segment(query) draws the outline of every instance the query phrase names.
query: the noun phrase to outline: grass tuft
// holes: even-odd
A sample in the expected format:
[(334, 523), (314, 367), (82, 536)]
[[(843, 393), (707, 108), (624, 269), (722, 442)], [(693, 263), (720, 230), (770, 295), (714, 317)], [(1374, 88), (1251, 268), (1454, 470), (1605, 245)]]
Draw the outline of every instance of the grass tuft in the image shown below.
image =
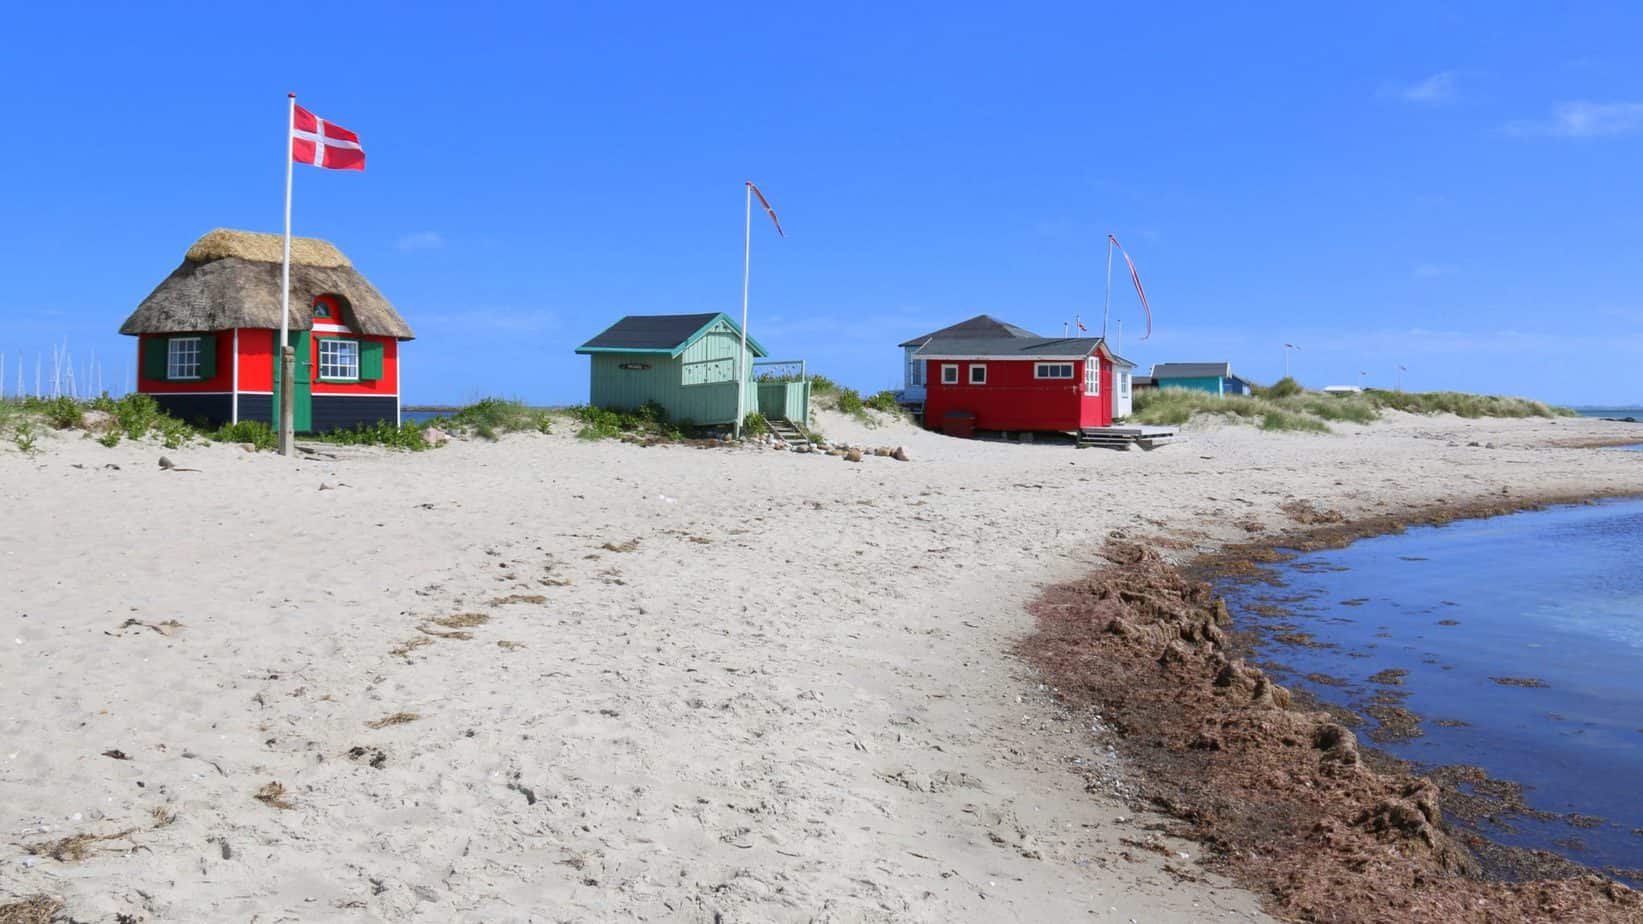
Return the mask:
[(428, 423), (459, 433), (470, 433), (484, 439), (494, 441), (506, 433), (526, 432), (551, 433), (552, 415), (547, 409), (530, 407), (520, 400), (486, 397), (445, 417), (436, 418)]

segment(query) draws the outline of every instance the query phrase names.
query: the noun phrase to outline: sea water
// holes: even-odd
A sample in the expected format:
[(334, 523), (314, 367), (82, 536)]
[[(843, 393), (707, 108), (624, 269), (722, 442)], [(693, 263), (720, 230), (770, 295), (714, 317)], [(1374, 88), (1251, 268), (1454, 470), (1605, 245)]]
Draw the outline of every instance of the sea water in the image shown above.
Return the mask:
[[(1549, 850), (1637, 883), (1643, 867), (1643, 501), (1628, 500), (1556, 508), (1411, 530), (1403, 534), (1361, 540), (1344, 549), (1304, 554), (1277, 567), (1281, 585), (1225, 582), (1222, 587), (1237, 624), (1261, 637), (1255, 658), (1282, 682), (1367, 717), (1357, 731), (1363, 742), (1424, 767), (1463, 765), (1481, 767), (1493, 778), (1523, 784), (1528, 807), (1554, 817), (1514, 815), (1478, 826), (1477, 832), (1507, 845)], [(1378, 721), (1367, 716), (1379, 695), (1422, 718), (1416, 737), (1377, 742)]]

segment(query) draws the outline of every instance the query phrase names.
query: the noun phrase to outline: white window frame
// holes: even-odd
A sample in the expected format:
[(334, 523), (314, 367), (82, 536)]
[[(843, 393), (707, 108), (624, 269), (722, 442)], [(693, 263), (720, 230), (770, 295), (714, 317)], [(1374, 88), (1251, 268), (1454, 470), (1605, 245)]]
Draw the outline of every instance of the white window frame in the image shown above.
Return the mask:
[[(360, 362), (360, 341), (341, 338), (322, 338), (319, 342), (319, 377), (320, 381), (341, 382), (359, 382)], [(338, 350), (345, 354), (340, 362), (336, 356), (327, 357), (327, 348)]]
[(1100, 362), (1097, 356), (1089, 356), (1085, 362), (1085, 370), (1084, 395), (1097, 397), (1101, 395), (1100, 387)]
[[(1035, 379), (1048, 379), (1072, 381), (1075, 377), (1074, 368), (1075, 364), (1070, 362), (1042, 362), (1035, 363), (1034, 372)], [(1058, 374), (1060, 370), (1065, 370), (1065, 375)]]
[(907, 387), (914, 388), (923, 387), (923, 371), (924, 361), (909, 354), (908, 360), (907, 381)]
[(1120, 396), (1126, 398), (1131, 397), (1131, 373), (1125, 372), (1120, 372)]
[[(969, 385), (985, 385), (987, 382), (987, 366), (983, 363), (972, 363), (969, 366), (968, 379)], [(978, 371), (980, 374), (978, 379), (977, 375)]]
[(200, 380), (202, 337), (179, 337), (169, 339), (167, 350), (167, 380), (174, 381)]
[(941, 368), (941, 383), (944, 385), (955, 385), (959, 383), (958, 364), (943, 364)]

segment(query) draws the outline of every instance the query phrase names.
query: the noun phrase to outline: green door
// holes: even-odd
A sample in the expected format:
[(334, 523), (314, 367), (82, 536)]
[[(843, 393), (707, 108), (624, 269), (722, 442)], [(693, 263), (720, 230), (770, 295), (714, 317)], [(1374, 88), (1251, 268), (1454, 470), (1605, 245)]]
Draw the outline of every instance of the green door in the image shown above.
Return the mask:
[[(293, 412), (295, 432), (306, 433), (312, 430), (312, 383), (311, 348), (312, 338), (309, 331), (289, 331), (290, 342), (295, 348), (295, 369)], [(276, 348), (274, 354), (274, 417), (270, 424), (277, 432), (279, 428), (282, 360), (280, 351)], [(272, 339), (277, 345), (278, 331), (270, 333)]]

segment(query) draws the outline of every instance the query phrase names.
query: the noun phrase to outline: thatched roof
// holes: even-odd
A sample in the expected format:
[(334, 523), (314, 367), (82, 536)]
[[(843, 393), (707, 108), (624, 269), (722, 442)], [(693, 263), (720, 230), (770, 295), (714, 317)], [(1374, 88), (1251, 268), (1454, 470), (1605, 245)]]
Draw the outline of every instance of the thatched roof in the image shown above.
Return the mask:
[[(284, 242), (281, 236), (218, 228), (201, 237), (188, 251), (182, 264), (149, 294), (119, 329), (122, 334), (195, 332), (243, 328), (279, 329), (281, 318), (281, 269)], [(324, 294), (340, 296), (345, 321), (358, 333), (407, 339), (415, 337), (410, 327), (375, 287), (359, 273), (336, 247), (324, 240), (292, 238), (290, 327), (299, 331), (312, 328), (311, 305), (314, 297)]]

